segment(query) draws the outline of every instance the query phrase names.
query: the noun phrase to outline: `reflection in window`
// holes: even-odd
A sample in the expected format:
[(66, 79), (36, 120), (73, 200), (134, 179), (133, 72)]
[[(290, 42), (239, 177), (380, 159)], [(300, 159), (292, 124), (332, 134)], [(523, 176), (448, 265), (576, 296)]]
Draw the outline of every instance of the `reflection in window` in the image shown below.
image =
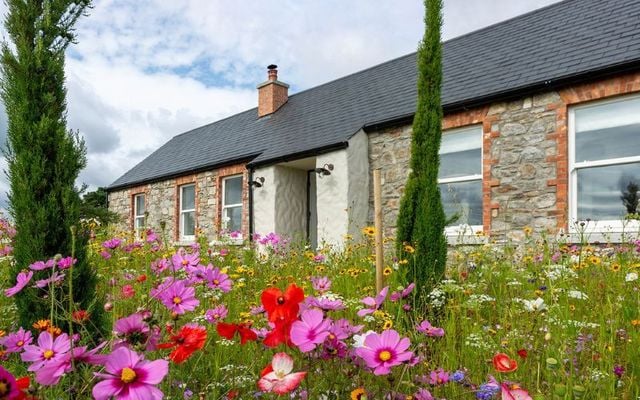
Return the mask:
[(180, 235), (182, 239), (193, 239), (195, 236), (195, 185), (191, 184), (180, 187)]
[(475, 226), (482, 226), (482, 166), (481, 157), (482, 131), (481, 126), (472, 126), (443, 132), (440, 154), (439, 185), (443, 206), (447, 219), (457, 215), (457, 219), (449, 224), (453, 226), (464, 224)]
[(222, 215), (223, 221), (222, 228), (230, 232), (239, 232), (242, 228), (242, 187), (243, 181), (242, 174), (238, 176), (228, 177), (223, 180), (223, 192)]

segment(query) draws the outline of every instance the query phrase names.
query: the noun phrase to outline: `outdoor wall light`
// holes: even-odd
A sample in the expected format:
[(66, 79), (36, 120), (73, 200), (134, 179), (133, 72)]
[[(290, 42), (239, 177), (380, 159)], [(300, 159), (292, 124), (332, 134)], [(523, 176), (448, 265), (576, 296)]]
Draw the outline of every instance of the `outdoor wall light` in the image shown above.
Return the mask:
[(254, 180), (249, 182), (248, 181), (249, 186), (262, 187), (264, 183), (265, 179), (264, 177), (259, 177)]
[(333, 164), (325, 164), (323, 167), (317, 168), (316, 167), (314, 171), (320, 176), (318, 177), (323, 178), (321, 177), (325, 176), (331, 175), (331, 170), (332, 172), (334, 168)]

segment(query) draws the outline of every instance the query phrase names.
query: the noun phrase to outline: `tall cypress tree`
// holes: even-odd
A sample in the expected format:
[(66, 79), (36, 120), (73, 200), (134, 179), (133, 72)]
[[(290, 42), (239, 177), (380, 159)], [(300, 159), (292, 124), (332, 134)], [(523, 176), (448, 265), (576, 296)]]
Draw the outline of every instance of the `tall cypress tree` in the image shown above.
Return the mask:
[[(406, 183), (404, 195), (401, 201), (397, 225), (397, 252), (409, 260), (405, 276), (407, 281), (416, 283), (418, 296), (425, 296), (432, 286), (442, 279), (446, 265), (447, 243), (444, 229), (446, 221), (443, 209), (438, 185), (439, 151), (441, 140), (442, 109), (441, 102), (442, 60), (441, 30), (442, 20), (442, 0), (424, 0), (426, 10), (425, 17), (425, 34), (417, 52), (418, 74), (418, 96), (417, 107), (413, 122), (413, 132), (411, 145), (410, 174)], [(415, 247), (415, 253), (409, 255), (405, 250), (406, 243)]]
[[(15, 263), (13, 269), (13, 276), (35, 261), (47, 259), (57, 254), (70, 255), (72, 248), (72, 226), (78, 226), (80, 197), (74, 182), (87, 161), (84, 141), (66, 128), (66, 96), (64, 68), (65, 51), (74, 39), (73, 27), (90, 5), (90, 0), (5, 0), (9, 11), (4, 23), (12, 44), (3, 43), (0, 59), (2, 78), (0, 87), (8, 118), (8, 133), (5, 154), (8, 164), (8, 176), (10, 181), (9, 208), (17, 230), (14, 246)], [(96, 276), (86, 261), (85, 250), (86, 239), (82, 232), (78, 231), (75, 248), (76, 265), (72, 268), (75, 309), (90, 309), (94, 327), (101, 327), (103, 319), (102, 307), (94, 306)], [(46, 290), (28, 287), (16, 296), (21, 325), (28, 328), (36, 319), (49, 318), (50, 299), (45, 299)], [(57, 290), (57, 304), (65, 304), (68, 294), (65, 286)], [(35, 280), (47, 277), (51, 271), (36, 272)], [(55, 324), (61, 324), (65, 314), (61, 311)]]

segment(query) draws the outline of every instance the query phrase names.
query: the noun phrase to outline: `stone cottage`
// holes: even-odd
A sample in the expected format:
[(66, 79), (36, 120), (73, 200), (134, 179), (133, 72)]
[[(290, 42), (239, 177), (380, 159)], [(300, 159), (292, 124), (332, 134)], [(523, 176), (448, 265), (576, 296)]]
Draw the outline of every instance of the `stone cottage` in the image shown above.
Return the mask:
[[(620, 200), (631, 183), (640, 181), (640, 0), (567, 0), (445, 42), (442, 102), (444, 111), (440, 180), (443, 201), (448, 214), (459, 213), (460, 218), (446, 230), (453, 237), (471, 237), (477, 231), (499, 238), (528, 226), (553, 233), (572, 231), (576, 220), (591, 219), (590, 228), (596, 232), (618, 232), (626, 228), (621, 219), (629, 212)], [(292, 95), (273, 64), (268, 67), (268, 79), (258, 86), (258, 107), (174, 137), (109, 186), (109, 208), (121, 216), (125, 229), (158, 228), (163, 221), (169, 236), (177, 242), (192, 242), (198, 230), (213, 240), (223, 230), (240, 232), (243, 238), (270, 231), (316, 243), (340, 243), (345, 235), (355, 233), (372, 220), (372, 170), (381, 169), (383, 180), (384, 222), (389, 234), (393, 231), (408, 168), (412, 119), (416, 103), (416, 57), (414, 53)]]

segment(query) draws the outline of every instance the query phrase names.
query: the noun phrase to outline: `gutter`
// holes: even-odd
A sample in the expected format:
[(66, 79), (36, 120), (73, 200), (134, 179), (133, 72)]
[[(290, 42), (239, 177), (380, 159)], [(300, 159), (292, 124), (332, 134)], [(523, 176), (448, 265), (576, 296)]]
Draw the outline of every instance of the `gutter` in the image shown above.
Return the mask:
[(247, 163), (247, 168), (257, 169), (257, 168), (284, 162), (293, 161), (304, 158), (318, 155), (330, 152), (336, 150), (344, 149), (348, 147), (348, 140), (324, 146), (287, 155), (259, 161), (257, 162), (251, 162)]
[[(464, 111), (499, 101), (507, 101), (516, 99), (539, 93), (548, 90), (557, 89), (568, 86), (574, 85), (629, 72), (636, 71), (640, 68), (640, 59), (629, 62), (606, 67), (599, 70), (585, 71), (556, 79), (546, 80), (500, 92), (496, 92), (478, 97), (452, 103), (442, 105), (444, 115), (457, 112)], [(411, 124), (415, 113), (410, 113), (365, 124), (362, 129), (367, 133), (378, 131), (382, 129)]]

